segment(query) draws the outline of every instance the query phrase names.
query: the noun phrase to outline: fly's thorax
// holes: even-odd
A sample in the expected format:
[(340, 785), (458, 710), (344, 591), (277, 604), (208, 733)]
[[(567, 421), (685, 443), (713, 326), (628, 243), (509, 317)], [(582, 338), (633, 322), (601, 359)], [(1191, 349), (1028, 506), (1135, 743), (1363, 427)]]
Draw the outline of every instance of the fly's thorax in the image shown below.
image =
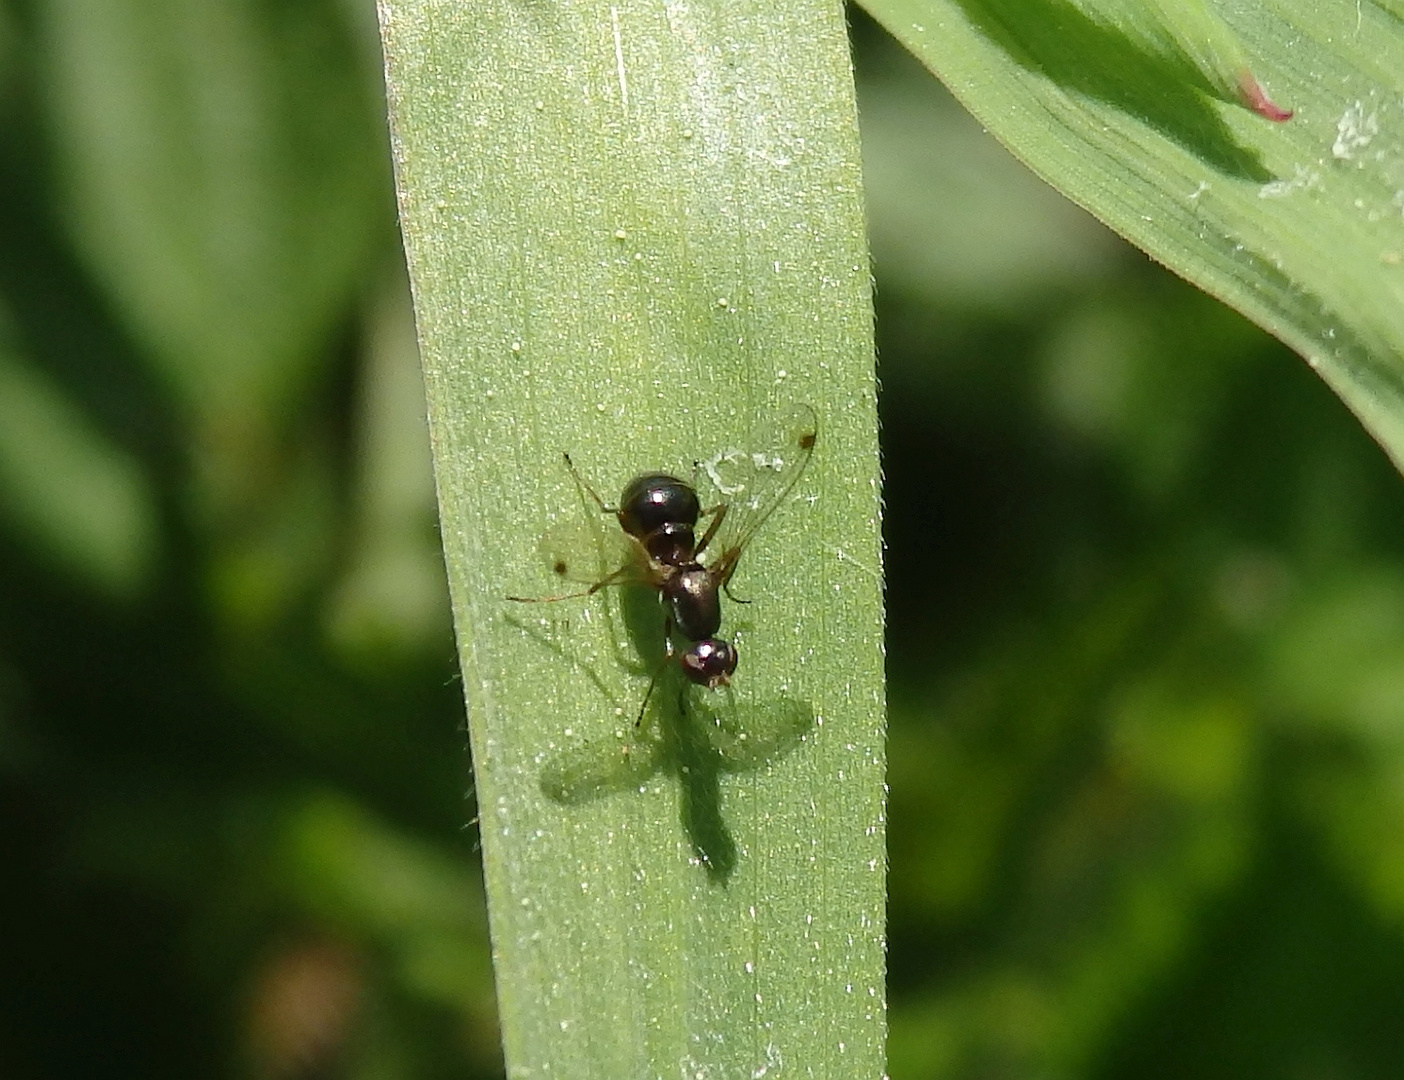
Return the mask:
[(695, 551), (696, 543), (694, 526), (689, 523), (668, 521), (641, 539), (641, 543), (651, 559), (665, 567), (682, 568), (696, 561)]

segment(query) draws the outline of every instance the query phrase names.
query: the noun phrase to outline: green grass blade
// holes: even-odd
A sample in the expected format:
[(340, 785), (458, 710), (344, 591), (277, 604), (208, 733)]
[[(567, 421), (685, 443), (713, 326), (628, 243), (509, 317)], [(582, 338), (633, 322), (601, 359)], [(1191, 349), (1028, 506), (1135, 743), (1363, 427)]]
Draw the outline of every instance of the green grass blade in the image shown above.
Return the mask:
[[(1398, 466), (1404, 463), (1404, 25), (1397, 7), (1343, 0), (1213, 4), (1272, 100), (1296, 114), (1278, 125), (1237, 106), (1214, 99), (1173, 59), (1104, 15), (1112, 2), (1027, 4), (1019, 0), (867, 0), (865, 7), (937, 74), (994, 135), (1054, 186), (1175, 271), (1244, 313), (1302, 353), (1380, 441)], [(1187, 50), (1184, 26), (1171, 35)], [(1145, 5), (1150, 13), (1182, 5)]]
[[(883, 1070), (883, 716), (877, 466), (870, 302), (850, 73), (842, 8), (792, 0), (761, 5), (450, 3), (388, 0), (381, 7), (401, 208), (426, 375), (445, 543), (468, 700), (508, 1071), (520, 1076), (880, 1076)], [(590, 518), (559, 455), (568, 450), (589, 482), (611, 499), (635, 472), (660, 467), (690, 475), (694, 460), (762, 441), (770, 419), (798, 402), (817, 411), (820, 438), (809, 468), (747, 553), (734, 585), (750, 606), (727, 605), (723, 631), (739, 640), (735, 714), (680, 706), (671, 670), (661, 682), (643, 732), (633, 730), (658, 630), (656, 605), (624, 593), (544, 605), (512, 605), (505, 596), (550, 594), (557, 586), (536, 556), (538, 537)]]

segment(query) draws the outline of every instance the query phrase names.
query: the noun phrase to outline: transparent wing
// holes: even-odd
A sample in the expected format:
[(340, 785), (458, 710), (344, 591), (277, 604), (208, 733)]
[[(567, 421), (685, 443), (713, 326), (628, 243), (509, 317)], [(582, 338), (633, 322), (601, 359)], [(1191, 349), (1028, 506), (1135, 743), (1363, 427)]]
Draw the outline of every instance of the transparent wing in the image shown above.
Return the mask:
[(729, 578), (739, 558), (759, 530), (792, 491), (812, 456), (818, 429), (816, 412), (808, 405), (795, 404), (784, 410), (752, 449), (726, 449), (699, 464), (712, 483), (724, 508), (721, 521), (707, 545), (708, 564), (721, 570), (724, 578)]
[(622, 531), (613, 518), (602, 516), (599, 521), (574, 520), (556, 523), (546, 530), (538, 545), (538, 552), (544, 565), (558, 581), (591, 587), (610, 578), (613, 583), (643, 582), (646, 578), (646, 565), (638, 543)]

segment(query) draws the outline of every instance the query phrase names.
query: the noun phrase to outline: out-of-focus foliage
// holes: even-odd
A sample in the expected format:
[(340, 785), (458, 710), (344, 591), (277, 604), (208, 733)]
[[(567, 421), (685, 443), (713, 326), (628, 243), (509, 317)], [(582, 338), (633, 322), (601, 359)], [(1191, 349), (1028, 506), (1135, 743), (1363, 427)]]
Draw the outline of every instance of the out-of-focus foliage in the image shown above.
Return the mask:
[(395, 230), (373, 12), (330, 0), (271, 5), (244, 0), (40, 0), (3, 6), (0, 102), (0, 789), (7, 839), (0, 1067), (6, 1076), (492, 1076), (501, 1072), (480, 876), (475, 864), (460, 685), (455, 680), (413, 328)]
[(1373, 0), (1248, 0), (865, 0), (864, 7), (945, 82), (968, 109), (1032, 169), (1127, 239), (1298, 350), (1343, 399), (1404, 471), (1404, 397), (1400, 394), (1404, 332), (1400, 266), (1404, 266), (1404, 130), (1395, 119), (1404, 89), (1404, 22)]
[(895, 1077), (1388, 1077), (1397, 1072), (1404, 963), (1404, 802), (1404, 487), (1382, 453), (1298, 358), (1207, 298), (1159, 271), (1031, 180), (901, 52), (873, 32), (861, 35), (859, 84), (878, 294), (878, 337), (883, 376), (892, 697), (891, 793), (891, 1074)]
[[(0, 1063), (6, 1076), (474, 1076), (499, 1072), (486, 934), (464, 793), (469, 784), (407, 306), (397, 261), (370, 13), (350, 3), (28, 1), (0, 6), (0, 790), (5, 826)], [(863, 23), (857, 30), (884, 387), (893, 695), (891, 842), (892, 1076), (898, 1077), (1392, 1077), (1397, 1073), (1404, 937), (1404, 490), (1381, 452), (1298, 359), (1217, 305), (1151, 266), (1014, 165), (904, 56)]]

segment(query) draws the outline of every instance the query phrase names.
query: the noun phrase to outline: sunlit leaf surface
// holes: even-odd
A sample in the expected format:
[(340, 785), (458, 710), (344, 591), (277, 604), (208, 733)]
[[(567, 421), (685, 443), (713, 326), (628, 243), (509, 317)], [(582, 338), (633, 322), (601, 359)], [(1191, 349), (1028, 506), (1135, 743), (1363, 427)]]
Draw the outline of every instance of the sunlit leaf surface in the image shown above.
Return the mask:
[[(881, 1076), (883, 1069), (883, 728), (875, 397), (856, 139), (843, 12), (833, 5), (479, 4), (397, 1), (382, 5), (401, 205), (429, 395), (443, 531), (468, 699), (503, 1030), (510, 1072), (563, 1076)], [(578, 590), (590, 567), (618, 565), (610, 552), (559, 555), (561, 543), (620, 528), (584, 488), (612, 503), (633, 476), (658, 469), (732, 488), (740, 464), (769, 459), (735, 489), (737, 534), (723, 521), (717, 544), (749, 542), (733, 583), (746, 605), (724, 599), (723, 629), (742, 657), (730, 692), (683, 686), (677, 663), (664, 664), (657, 592), (635, 583), (552, 603), (511, 602)], [(818, 440), (808, 468), (775, 467), (771, 432), (798, 408), (817, 420)]]

